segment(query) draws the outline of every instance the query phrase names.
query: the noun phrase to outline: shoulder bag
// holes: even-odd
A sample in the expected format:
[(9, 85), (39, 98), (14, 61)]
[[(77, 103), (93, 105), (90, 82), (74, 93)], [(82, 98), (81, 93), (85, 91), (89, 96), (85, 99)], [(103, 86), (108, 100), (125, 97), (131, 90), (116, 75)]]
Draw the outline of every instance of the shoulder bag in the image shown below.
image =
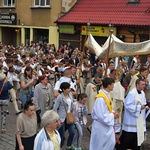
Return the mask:
[(67, 112), (66, 105), (64, 101), (63, 102), (66, 113), (66, 123), (69, 124), (74, 124), (75, 120), (74, 114), (71, 112)]

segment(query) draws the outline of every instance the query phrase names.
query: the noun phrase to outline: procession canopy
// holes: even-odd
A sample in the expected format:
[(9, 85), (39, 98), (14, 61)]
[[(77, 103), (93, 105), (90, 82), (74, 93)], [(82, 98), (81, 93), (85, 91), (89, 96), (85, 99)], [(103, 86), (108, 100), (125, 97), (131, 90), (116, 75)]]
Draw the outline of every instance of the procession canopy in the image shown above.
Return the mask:
[[(107, 54), (109, 59), (110, 58), (121, 56), (128, 56), (139, 55), (150, 54), (150, 40), (144, 41), (145, 42), (133, 43), (128, 43), (124, 42), (119, 39), (114, 35), (112, 33), (112, 35), (108, 37), (108, 38), (102, 47), (96, 42), (92, 35), (89, 35), (89, 36), (86, 42), (85, 46), (88, 47), (91, 52), (95, 52), (96, 56), (100, 59), (105, 59), (107, 56)], [(108, 47), (109, 49), (109, 54), (106, 53), (108, 53)], [(111, 36), (111, 41), (110, 39)], [(110, 48), (109, 46), (110, 43)]]
[(90, 33), (85, 43), (85, 45), (90, 51), (90, 52), (94, 54), (98, 57), (103, 51), (103, 47), (101, 47), (95, 40), (94, 38)]

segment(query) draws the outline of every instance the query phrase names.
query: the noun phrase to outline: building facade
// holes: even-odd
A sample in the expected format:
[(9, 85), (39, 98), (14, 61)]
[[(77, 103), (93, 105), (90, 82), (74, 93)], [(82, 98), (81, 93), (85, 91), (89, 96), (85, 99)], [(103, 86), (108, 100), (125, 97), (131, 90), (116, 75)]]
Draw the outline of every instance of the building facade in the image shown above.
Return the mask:
[(47, 43), (56, 45), (56, 48), (58, 45), (58, 40), (59, 36), (58, 32), (58, 28), (55, 23), (54, 23), (61, 13), (63, 9), (62, 6), (62, 1), (48, 0), (0, 0), (0, 41), (4, 43), (5, 44), (14, 45), (14, 46), (22, 44), (30, 44), (31, 41), (42, 44), (47, 44)]
[(92, 34), (97, 42), (101, 45), (103, 45), (109, 35), (109, 24), (113, 25), (113, 34), (115, 35), (123, 41), (132, 43), (135, 42), (139, 42), (144, 41), (150, 39), (150, 4), (149, 0), (108, 0), (103, 1), (97, 0), (78, 0), (69, 12), (60, 17), (56, 22), (59, 28), (59, 44), (66, 43), (66, 41), (70, 41), (74, 47), (80, 47), (81, 51), (83, 49), (86, 36), (87, 36), (87, 31)]

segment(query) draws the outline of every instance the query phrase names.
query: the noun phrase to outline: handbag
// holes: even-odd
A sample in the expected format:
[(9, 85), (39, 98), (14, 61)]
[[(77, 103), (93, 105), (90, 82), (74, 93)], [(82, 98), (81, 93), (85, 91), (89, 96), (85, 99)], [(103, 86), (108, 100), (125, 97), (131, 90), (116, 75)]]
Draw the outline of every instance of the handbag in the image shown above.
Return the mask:
[(74, 124), (75, 120), (74, 114), (71, 112), (67, 112), (66, 105), (63, 100), (64, 107), (66, 112), (66, 123), (69, 124)]

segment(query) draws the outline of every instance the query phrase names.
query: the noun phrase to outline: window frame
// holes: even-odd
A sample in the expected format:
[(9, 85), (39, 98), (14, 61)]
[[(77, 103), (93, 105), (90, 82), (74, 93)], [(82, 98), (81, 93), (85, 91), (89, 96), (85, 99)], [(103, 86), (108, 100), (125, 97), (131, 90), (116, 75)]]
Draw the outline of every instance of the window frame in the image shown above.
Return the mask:
[[(15, 0), (3, 0), (3, 7), (15, 7)], [(9, 6), (9, 1), (11, 1), (11, 4)], [(8, 4), (5, 4), (6, 3)]]
[[(50, 7), (50, 0), (46, 1), (48, 0), (34, 0), (34, 7)], [(41, 4), (42, 1), (44, 1), (44, 5)], [(46, 3), (49, 2), (49, 4)], [(37, 4), (36, 5), (36, 3), (37, 3)]]

